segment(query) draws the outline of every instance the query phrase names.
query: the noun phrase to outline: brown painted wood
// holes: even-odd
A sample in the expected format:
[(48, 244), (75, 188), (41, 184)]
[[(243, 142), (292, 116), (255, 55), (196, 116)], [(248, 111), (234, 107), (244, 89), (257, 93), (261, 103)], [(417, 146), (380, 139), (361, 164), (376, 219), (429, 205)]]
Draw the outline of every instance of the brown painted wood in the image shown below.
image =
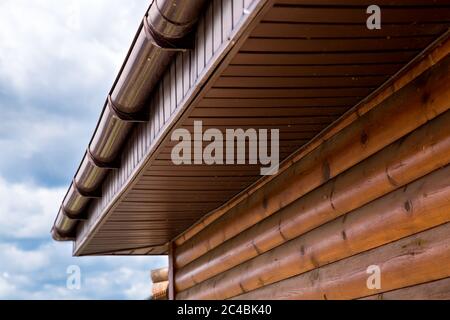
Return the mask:
[[(450, 277), (450, 239), (448, 235), (450, 231), (450, 223), (443, 225), (375, 249), (308, 272), (237, 297), (236, 299), (327, 299), (354, 299), (445, 278)], [(381, 289), (368, 289), (367, 284), (368, 277), (367, 268), (372, 265), (379, 265), (381, 272)]]
[(305, 23), (295, 24), (264, 22), (258, 25), (252, 33), (252, 37), (273, 38), (354, 38), (375, 38), (398, 37), (428, 36), (437, 35), (445, 32), (448, 27), (446, 23), (440, 24), (414, 24), (410, 25), (400, 24), (391, 24), (383, 23), (382, 29), (369, 30), (365, 23), (357, 24), (337, 24), (331, 25), (326, 23), (322, 24), (309, 24)]
[(363, 300), (450, 300), (450, 278), (445, 278), (445, 279), (429, 282), (412, 286), (374, 295), (367, 297), (361, 299)]
[(399, 50), (392, 52), (387, 51), (383, 52), (357, 52), (315, 53), (270, 53), (264, 52), (256, 53), (240, 52), (235, 56), (230, 65), (305, 65), (305, 67), (310, 67), (307, 65), (345, 65), (362, 64), (405, 63), (414, 57), (419, 52), (416, 50), (407, 50), (405, 51)]
[(214, 126), (219, 125), (225, 127), (232, 126), (240, 128), (244, 126), (259, 126), (290, 125), (304, 125), (310, 125), (329, 124), (338, 118), (335, 116), (308, 116), (286, 117), (263, 117), (242, 118), (238, 117), (231, 117), (199, 118), (191, 117), (186, 121), (186, 125), (194, 126), (194, 121), (202, 121), (203, 125), (208, 126)]
[[(280, 174), (289, 169), (292, 164), (299, 161), (319, 146), (371, 110), (379, 105), (389, 97), (404, 87), (425, 71), (440, 61), (448, 55), (449, 49), (449, 41), (445, 40), (444, 42), (437, 41), (435, 45), (427, 49), (427, 53), (410, 62), (409, 66), (402, 69), (397, 76), (381, 87), (370, 96), (367, 97), (353, 108), (326, 130), (319, 134), (307, 144), (299, 149), (280, 165)], [(266, 176), (226, 203), (198, 221), (198, 222), (175, 239), (176, 245), (181, 245), (204, 229), (225, 214), (232, 208), (248, 198), (265, 185), (274, 179), (270, 176)]]
[(330, 40), (316, 39), (296, 39), (293, 42), (291, 39), (253, 38), (248, 39), (244, 46), (242, 47), (242, 51), (247, 52), (273, 52), (275, 47), (278, 52), (368, 52), (394, 50), (416, 50), (424, 47), (431, 43), (434, 37), (430, 36), (420, 36), (422, 37), (400, 38), (378, 39), (368, 38), (370, 39), (334, 39)]
[(187, 241), (177, 249), (176, 266), (180, 268), (251, 226), (281, 209), (303, 195), (319, 186), (403, 136), (411, 132), (434, 117), (448, 110), (448, 102), (450, 98), (450, 90), (449, 71), (450, 58), (448, 57), (442, 61), (400, 90), (395, 94), (334, 136), (322, 144), (320, 148), (316, 149), (278, 176), (247, 199), (233, 208), (228, 213), (212, 223), (193, 238)]
[(173, 259), (174, 255), (174, 247), (173, 242), (169, 242), (168, 247), (168, 265), (169, 263), (168, 272), (168, 299), (171, 300), (175, 300), (176, 292), (175, 294), (174, 282), (174, 278), (176, 271), (174, 267)]
[[(362, 7), (366, 7), (372, 4), (372, 2), (368, 0), (339, 0), (338, 2), (335, 0), (275, 0), (275, 5), (288, 5), (292, 6), (293, 5), (302, 6), (306, 5), (323, 6), (349, 6), (347, 5)], [(378, 0), (377, 4), (381, 6), (430, 6), (437, 5), (448, 6), (448, 0)]]
[(379, 83), (387, 80), (388, 76), (361, 76), (325, 77), (256, 77), (250, 77), (240, 76), (238, 77), (222, 77), (217, 80), (215, 84), (215, 88), (237, 88), (241, 87), (246, 88), (310, 88), (324, 87), (326, 88), (335, 87), (370, 87), (377, 86)]
[(379, 197), (384, 195), (437, 169), (450, 163), (450, 132), (447, 128), (450, 121), (450, 111), (447, 112), (431, 122), (421, 127), (409, 135), (341, 174), (334, 179), (297, 200), (293, 203), (217, 247), (179, 270), (175, 281), (177, 289), (181, 291), (238, 265), (274, 248), (344, 214), (356, 209)]
[[(284, 22), (311, 23), (324, 22), (336, 24), (348, 23), (361, 24), (365, 24), (368, 17), (366, 13), (367, 5), (361, 5), (360, 7), (352, 8), (337, 6), (333, 8), (322, 7), (318, 8), (312, 7), (304, 7), (276, 6), (265, 16), (263, 21), (268, 21), (275, 22), (280, 21)], [(448, 2), (446, 6), (438, 7), (440, 6), (410, 7), (410, 8), (402, 6), (394, 7), (386, 7), (382, 9), (382, 21), (387, 24), (394, 23), (410, 23), (439, 22), (450, 22)]]
[(358, 87), (350, 88), (351, 87), (339, 88), (328, 87), (326, 88), (292, 88), (288, 89), (272, 88), (266, 88), (262, 89), (258, 88), (212, 88), (206, 96), (209, 98), (234, 98), (238, 97), (243, 98), (286, 98), (309, 97), (341, 97), (362, 96), (366, 96), (376, 88), (362, 88)]
[(179, 299), (225, 299), (242, 294), (320, 267), (356, 254), (369, 250), (450, 221), (450, 165), (428, 175), (410, 184), (347, 214), (257, 257), (185, 291), (179, 293)]
[(224, 71), (223, 75), (227, 77), (254, 77), (256, 81), (263, 81), (256, 77), (264, 77), (268, 78), (273, 77), (342, 77), (375, 76), (381, 81), (384, 80), (382, 76), (391, 74), (399, 70), (402, 65), (398, 63), (380, 64), (353, 64), (331, 65), (281, 65), (283, 60), (280, 57), (280, 65), (268, 65), (263, 68), (259, 65), (231, 65)]

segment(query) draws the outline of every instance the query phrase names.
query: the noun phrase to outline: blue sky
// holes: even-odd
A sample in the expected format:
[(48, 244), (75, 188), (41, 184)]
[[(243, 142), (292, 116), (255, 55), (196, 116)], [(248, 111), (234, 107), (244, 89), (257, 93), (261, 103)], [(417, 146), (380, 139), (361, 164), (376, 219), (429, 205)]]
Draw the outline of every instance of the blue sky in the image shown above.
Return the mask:
[[(117, 73), (148, 4), (147, 0), (32, 0), (1, 0), (0, 5), (0, 161), (0, 299), (145, 299), (149, 294), (151, 286), (149, 275), (149, 269), (163, 266), (167, 263), (165, 257), (71, 257), (71, 243), (57, 243), (51, 240), (49, 232), (59, 205), (83, 154), (94, 128), (106, 96)], [(81, 290), (66, 289), (67, 269), (70, 265), (78, 265), (81, 269)]]

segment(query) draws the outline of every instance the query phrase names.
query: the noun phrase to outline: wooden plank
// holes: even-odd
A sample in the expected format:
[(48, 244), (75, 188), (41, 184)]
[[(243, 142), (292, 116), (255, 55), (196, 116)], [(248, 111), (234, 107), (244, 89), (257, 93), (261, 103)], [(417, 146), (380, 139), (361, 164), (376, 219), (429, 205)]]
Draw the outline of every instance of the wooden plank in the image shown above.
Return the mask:
[(275, 118), (267, 117), (256, 118), (258, 117), (248, 118), (236, 118), (232, 117), (210, 118), (190, 118), (185, 124), (192, 125), (195, 120), (202, 120), (203, 124), (212, 126), (219, 125), (225, 126), (232, 125), (236, 126), (247, 125), (253, 126), (254, 125), (283, 125), (306, 124), (325, 124), (330, 123), (338, 117), (328, 116), (307, 116), (303, 117), (279, 117)]
[(244, 182), (248, 181), (244, 178), (240, 177), (235, 177), (232, 179), (228, 180), (219, 178), (220, 177), (195, 177), (191, 179), (187, 179), (182, 177), (168, 177), (162, 178), (147, 176), (144, 175), (140, 181), (146, 182), (153, 181), (167, 181), (172, 183), (177, 184), (181, 182), (190, 182), (194, 183), (198, 182), (202, 183), (221, 184), (225, 184), (228, 182), (232, 183), (233, 181), (236, 182)]
[(390, 77), (386, 75), (376, 76), (370, 75), (372, 76), (338, 76), (330, 77), (325, 76), (321, 77), (317, 76), (311, 77), (250, 77), (242, 76), (232, 77), (230, 76), (218, 78), (214, 85), (215, 88), (286, 88), (318, 88), (323, 87), (327, 88), (334, 87), (374, 87), (380, 85)]
[[(298, 162), (335, 135), (340, 132), (362, 116), (380, 105), (391, 96), (398, 92), (409, 84), (421, 74), (446, 57), (449, 47), (449, 41), (445, 41), (440, 45), (435, 47), (429, 48), (425, 54), (420, 57), (406, 69), (405, 69), (387, 84), (378, 90), (373, 96), (357, 105), (352, 112), (348, 112), (329, 128), (321, 133), (309, 143), (295, 152), (290, 158), (291, 162), (285, 162), (280, 167), (280, 175), (291, 167), (292, 163)], [(260, 189), (273, 180), (272, 177), (265, 177), (246, 190), (246, 192), (239, 195), (228, 202), (223, 206), (210, 213), (208, 216), (201, 219), (191, 228), (180, 235), (175, 239), (176, 244), (180, 246), (209, 226), (228, 212), (232, 207), (237, 206), (240, 202), (244, 202)]]
[[(262, 21), (280, 22), (323, 23), (330, 23), (339, 24), (344, 23), (365, 24), (368, 17), (366, 10), (367, 6), (362, 5), (356, 8), (340, 7), (339, 6), (332, 8), (323, 7), (319, 8), (311, 7), (276, 6), (269, 11)], [(445, 6), (426, 6), (418, 8), (414, 7), (410, 8), (402, 6), (397, 7), (388, 7), (382, 8), (382, 20), (384, 24), (395, 23), (414, 23), (418, 24), (426, 22), (450, 22), (449, 7)]]
[[(177, 195), (171, 197), (167, 194), (160, 196), (155, 196), (150, 194), (143, 196), (134, 195), (125, 198), (126, 201), (142, 202), (143, 203), (147, 202), (149, 203), (162, 202), (183, 203), (187, 205), (191, 203), (201, 202), (206, 204), (211, 203), (216, 203), (225, 201), (235, 195), (238, 190), (235, 190), (231, 192), (226, 192), (222, 191), (216, 194), (209, 194), (210, 198), (207, 199), (207, 202), (199, 193), (195, 196), (183, 195), (183, 191), (178, 191)], [(256, 175), (260, 172), (255, 170), (254, 174), (252, 175)]]
[(399, 289), (363, 298), (361, 300), (450, 300), (450, 278), (444, 278), (446, 279), (438, 280), (434, 281)]
[(288, 108), (278, 107), (274, 107), (272, 108), (264, 108), (263, 112), (255, 113), (255, 108), (200, 108), (193, 111), (191, 115), (193, 117), (203, 118), (210, 117), (245, 117), (247, 118), (256, 116), (259, 114), (269, 117), (286, 117), (290, 116), (294, 117), (301, 116), (315, 116), (326, 115), (337, 116), (343, 114), (349, 107), (315, 107), (311, 108), (293, 107)]
[(315, 98), (294, 98), (272, 99), (269, 98), (265, 99), (260, 98), (248, 99), (241, 99), (237, 98), (233, 99), (209, 98), (202, 99), (196, 108), (239, 108), (255, 108), (290, 107), (319, 107), (342, 106), (353, 106), (361, 97), (317, 97)]
[[(171, 156), (172, 156), (170, 152), (166, 153), (162, 154), (164, 155), (159, 156), (157, 160), (155, 160), (158, 164), (169, 161), (171, 161)], [(279, 153), (280, 157), (280, 160), (285, 158), (290, 155), (289, 151), (284, 151), (286, 152), (281, 152)], [(246, 160), (252, 159), (252, 157), (254, 157), (256, 159), (258, 159), (256, 155), (255, 155), (251, 157), (248, 157), (248, 155), (246, 155)], [(288, 146), (289, 150), (291, 147)], [(147, 185), (149, 185), (148, 183)]]
[[(286, 146), (284, 143), (279, 146), (279, 151), (280, 155), (289, 155), (290, 154), (303, 145), (298, 142), (295, 143), (287, 144), (286, 142)], [(163, 150), (167, 151), (165, 152), (170, 154), (172, 148), (168, 148)], [(245, 152), (245, 150), (238, 149), (241, 151)], [(210, 178), (212, 178), (215, 176), (211, 175)], [(280, 160), (284, 159), (280, 156)], [(193, 177), (188, 177), (191, 178), (195, 178)], [(237, 149), (235, 149), (235, 153)], [(248, 159), (247, 155), (246, 158), (247, 159)], [(303, 142), (306, 143), (307, 141)], [(258, 178), (260, 177), (259, 175)]]
[(218, 191), (228, 191), (232, 190), (237, 192), (242, 189), (249, 185), (250, 182), (238, 183), (228, 183), (225, 185), (215, 185), (210, 183), (200, 184), (192, 183), (188, 183), (173, 185), (156, 183), (152, 184), (137, 184), (136, 187), (137, 190), (146, 190), (150, 191), (157, 190), (180, 191), (187, 190), (191, 190), (199, 192), (211, 190)]
[(186, 223), (193, 222), (191, 220), (195, 218), (194, 215), (191, 217), (187, 217), (183, 219), (176, 219), (173, 217), (169, 217), (165, 219), (160, 219), (156, 220), (155, 218), (151, 219), (151, 218), (142, 217), (138, 219), (127, 221), (129, 220), (114, 220), (110, 222), (109, 221), (104, 225), (112, 230), (115, 228), (120, 229), (122, 225), (126, 228), (131, 228), (137, 230), (145, 230), (149, 228), (154, 228), (157, 230), (164, 230), (160, 227), (167, 227), (168, 223), (172, 224), (177, 227), (182, 226)]
[(448, 24), (413, 24), (409, 25), (399, 24), (390, 24), (383, 23), (382, 29), (368, 30), (366, 24), (354, 25), (356, 24), (339, 24), (335, 25), (325, 24), (309, 24), (305, 23), (299, 24), (273, 23), (263, 23), (257, 25), (251, 35), (253, 37), (296, 38), (350, 38), (357, 37), (361, 38), (390, 37), (403, 37), (422, 36), (426, 35), (431, 36), (436, 36), (444, 32), (449, 28)]
[(262, 89), (246, 88), (211, 88), (205, 96), (209, 98), (286, 98), (309, 97), (341, 97), (362, 96), (366, 96), (376, 88), (346, 88), (305, 88), (299, 89), (295, 88), (287, 89), (280, 89), (266, 88)]
[[(246, 294), (236, 297), (236, 299), (309, 299), (353, 299), (393, 290), (440, 279), (450, 277), (450, 239), (448, 235), (450, 231), (450, 223), (441, 226), (434, 228), (370, 251), (340, 261)], [(368, 289), (367, 282), (369, 275), (366, 270), (372, 265), (380, 266), (381, 276), (381, 289)]]
[(419, 50), (431, 43), (434, 37), (428, 36), (420, 36), (422, 37), (400, 38), (389, 38), (381, 39), (375, 38), (359, 39), (361, 38), (351, 39), (297, 39), (293, 42), (291, 39), (269, 38), (249, 38), (241, 48), (242, 52), (318, 52), (377, 52), (389, 50)]
[(174, 278), (175, 273), (176, 271), (174, 265), (174, 255), (175, 253), (174, 248), (174, 244), (171, 240), (168, 245), (168, 285), (168, 299), (171, 300), (175, 300)]
[(176, 61), (177, 60), (173, 61), (170, 67), (170, 114), (172, 115), (175, 111), (177, 108), (177, 82), (178, 80), (176, 70)]
[(260, 77), (306, 77), (310, 76), (319, 77), (355, 76), (378, 76), (391, 75), (402, 68), (402, 64), (394, 64), (372, 64), (360, 65), (356, 64), (346, 65), (268, 65), (264, 66), (258, 65), (231, 65), (224, 71), (223, 76), (230, 77), (237, 76)]
[(363, 52), (353, 53), (349, 52), (323, 53), (288, 53), (284, 54), (280, 53), (249, 53), (241, 52), (236, 55), (231, 62), (231, 65), (301, 65), (304, 67), (311, 67), (308, 65), (330, 65), (343, 64), (347, 65), (370, 64), (405, 63), (419, 52), (420, 50), (398, 51), (372, 52)]
[[(134, 212), (126, 209), (122, 209), (114, 213), (115, 217), (113, 216), (111, 221), (112, 223), (116, 222), (121, 223), (126, 221), (132, 223), (136, 222), (136, 223), (155, 220), (160, 221), (176, 221), (178, 211), (154, 211), (145, 212), (141, 211)], [(191, 210), (186, 210), (186, 215), (183, 215), (183, 219), (188, 220), (194, 219), (199, 216), (199, 212), (193, 209), (189, 209)], [(125, 219), (123, 215), (127, 215)]]
[[(310, 139), (314, 137), (317, 133), (317, 131), (304, 130), (300, 130), (284, 131), (280, 128), (276, 128), (280, 130), (279, 135), (279, 140), (283, 145), (283, 141), (296, 140), (302, 139), (300, 140)], [(165, 163), (166, 165), (169, 164), (170, 157), (170, 153), (165, 153), (163, 157), (158, 157), (153, 164), (153, 165), (157, 166)], [(170, 141), (172, 142), (166, 146), (173, 146), (179, 142), (174, 141)], [(225, 138), (226, 135), (226, 130), (220, 130)], [(251, 128), (257, 130), (258, 135), (259, 128)], [(263, 129), (268, 129), (263, 126), (259, 126)], [(203, 145), (207, 145), (208, 143), (204, 141)], [(268, 132), (269, 138), (270, 140), (270, 132)], [(276, 108), (273, 113), (276, 114)], [(270, 116), (270, 113), (265, 114)], [(167, 160), (161, 160), (163, 159), (169, 159)], [(295, 116), (294, 114), (290, 116)], [(227, 128), (228, 130), (232, 128)], [(193, 141), (198, 141), (197, 139)]]
[(171, 170), (173, 171), (156, 172), (152, 172), (151, 176), (180, 176), (185, 177), (200, 176), (207, 177), (212, 175), (215, 176), (228, 177), (241, 176), (239, 177), (253, 176), (257, 175), (259, 172), (259, 170), (255, 170), (254, 172), (248, 171), (217, 171), (212, 174), (211, 172), (203, 171), (175, 171)]
[[(313, 150), (267, 184), (224, 214), (197, 234), (178, 247), (178, 251), (176, 265), (181, 267), (192, 261), (248, 228), (268, 216), (280, 210), (280, 202), (285, 206), (375, 153), (407, 134), (413, 131), (438, 115), (447, 111), (449, 107), (450, 91), (449, 71), (450, 60), (448, 56), (426, 71), (371, 110), (333, 136), (322, 143), (320, 147)], [(217, 231), (226, 234), (226, 238), (215, 238)], [(423, 102), (425, 92), (427, 97), (427, 103)]]
[[(283, 133), (306, 132), (313, 132), (317, 133), (324, 129), (326, 124), (292, 124), (286, 123), (288, 124), (264, 124), (242, 125), (232, 124), (228, 128), (227, 124), (223, 125), (221, 124), (214, 126), (207, 125), (203, 125), (204, 130), (211, 128), (215, 128), (221, 130), (221, 132), (225, 132), (226, 129), (241, 129), (245, 130), (249, 129), (253, 129), (257, 130), (262, 129), (279, 129), (282, 135)], [(191, 132), (194, 130), (192, 125), (190, 126), (182, 126)], [(172, 152), (162, 149), (160, 154), (169, 154)]]
[[(210, 251), (178, 271), (176, 284), (177, 288), (181, 291), (256, 257), (287, 242), (316, 228), (351, 211), (358, 212), (362, 206), (382, 196), (450, 163), (450, 132), (445, 130), (450, 122), (450, 110), (448, 112), (420, 128), (403, 139), (392, 144), (368, 159), (361, 162), (320, 187), (310, 192), (279, 211), (242, 232), (215, 249)], [(319, 257), (319, 252), (315, 251), (315, 257)], [(227, 254), (234, 251), (232, 256)], [(380, 209), (379, 214), (384, 215)], [(444, 174), (439, 178), (444, 178)]]
[[(291, 5), (289, 6), (298, 5), (303, 5), (326, 6), (349, 6), (347, 5), (362, 7), (366, 7), (374, 3), (370, 1), (358, 0), (312, 0), (275, 0), (275, 5)], [(381, 6), (419, 6), (448, 5), (448, 0), (378, 0), (377, 4)]]
[[(309, 271), (327, 264), (358, 254), (450, 221), (450, 167), (446, 167), (430, 174), (408, 185), (404, 188), (390, 193), (337, 219), (331, 221), (275, 248), (203, 282), (199, 285), (186, 290), (183, 296), (193, 299), (227, 299)], [(253, 270), (246, 274), (245, 270)], [(254, 250), (259, 251), (257, 246)]]
[[(207, 197), (216, 197), (222, 194), (226, 196), (228, 193), (221, 193), (221, 191), (210, 190), (206, 190), (205, 192), (201, 194), (197, 191), (188, 189), (186, 190), (163, 190), (133, 189), (134, 192), (127, 195), (127, 199), (137, 198), (141, 198), (145, 199), (146, 197), (150, 200), (152, 197), (161, 199), (165, 197), (169, 198), (172, 197), (177, 198), (175, 197), (186, 198), (189, 202), (189, 197), (193, 197), (191, 199), (192, 201), (203, 200), (211, 200)], [(202, 194), (204, 195), (202, 199)]]
[[(174, 203), (136, 203), (125, 201), (120, 205), (119, 210), (142, 210), (146, 213), (152, 210), (157, 212), (157, 210), (161, 211), (168, 211), (172, 212), (178, 209), (182, 211), (186, 210), (186, 204)], [(216, 204), (206, 203), (190, 203), (187, 209), (198, 210), (203, 210), (220, 205), (220, 201)]]
[(105, 227), (110, 231), (119, 230), (123, 227), (124, 229), (135, 230), (147, 230), (149, 229), (162, 230), (167, 227), (167, 223), (169, 223), (175, 227), (183, 226), (187, 223), (192, 222), (192, 218), (186, 218), (182, 220), (178, 219), (168, 219), (150, 220), (146, 220), (142, 219), (137, 221), (130, 221), (118, 220), (105, 223)]

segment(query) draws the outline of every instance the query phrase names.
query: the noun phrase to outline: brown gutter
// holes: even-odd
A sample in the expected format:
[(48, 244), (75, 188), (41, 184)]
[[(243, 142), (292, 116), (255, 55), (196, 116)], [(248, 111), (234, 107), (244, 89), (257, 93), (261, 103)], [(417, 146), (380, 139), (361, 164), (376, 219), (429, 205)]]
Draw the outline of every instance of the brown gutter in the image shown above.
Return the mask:
[(90, 199), (101, 197), (101, 185), (109, 170), (120, 167), (118, 163), (120, 150), (134, 123), (148, 120), (148, 101), (155, 86), (177, 51), (182, 51), (190, 49), (191, 39), (190, 35), (206, 1), (202, 0), (153, 0), (141, 25), (134, 40), (131, 48), (119, 74), (108, 96), (96, 129), (83, 159), (63, 202), (52, 229), (52, 235), (55, 240), (61, 241), (74, 240), (76, 228), (78, 221), (86, 219), (83, 213)]

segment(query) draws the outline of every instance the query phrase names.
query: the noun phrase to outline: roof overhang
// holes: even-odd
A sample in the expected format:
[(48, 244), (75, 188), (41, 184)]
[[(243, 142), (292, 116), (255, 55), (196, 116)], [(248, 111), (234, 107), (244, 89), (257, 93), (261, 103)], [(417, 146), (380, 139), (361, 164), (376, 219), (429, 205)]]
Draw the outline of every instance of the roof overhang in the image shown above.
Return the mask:
[[(381, 1), (384, 25), (381, 30), (367, 30), (365, 8), (371, 4), (359, 1), (253, 0), (210, 1), (205, 8), (199, 0), (192, 8), (178, 7), (188, 18), (183, 20), (186, 30), (176, 32), (176, 42), (160, 36), (171, 30), (166, 24), (172, 19), (159, 20), (151, 14), (146, 15), (119, 76), (111, 91), (92, 141), (65, 199), (55, 225), (55, 239), (74, 240), (74, 255), (123, 254), (161, 254), (167, 252), (167, 243), (184, 232), (205, 215), (222, 210), (271, 176), (261, 177), (260, 165), (241, 164), (225, 165), (175, 165), (171, 160), (171, 152), (175, 142), (170, 140), (174, 130), (184, 128), (193, 133), (195, 121), (202, 121), (203, 129), (216, 128), (225, 134), (225, 129), (280, 129), (280, 160), (287, 164), (296, 150), (302, 152), (328, 134), (344, 126), (381, 91), (392, 83), (412, 61), (419, 59), (424, 50), (430, 51), (448, 38), (449, 14), (444, 2), (438, 1), (431, 5), (429, 1)], [(163, 13), (166, 3), (188, 3), (184, 1), (157, 1), (149, 8), (160, 2)], [(167, 13), (179, 17), (172, 6), (167, 6)], [(189, 33), (199, 17), (194, 34)], [(167, 32), (157, 32), (158, 26)]]

